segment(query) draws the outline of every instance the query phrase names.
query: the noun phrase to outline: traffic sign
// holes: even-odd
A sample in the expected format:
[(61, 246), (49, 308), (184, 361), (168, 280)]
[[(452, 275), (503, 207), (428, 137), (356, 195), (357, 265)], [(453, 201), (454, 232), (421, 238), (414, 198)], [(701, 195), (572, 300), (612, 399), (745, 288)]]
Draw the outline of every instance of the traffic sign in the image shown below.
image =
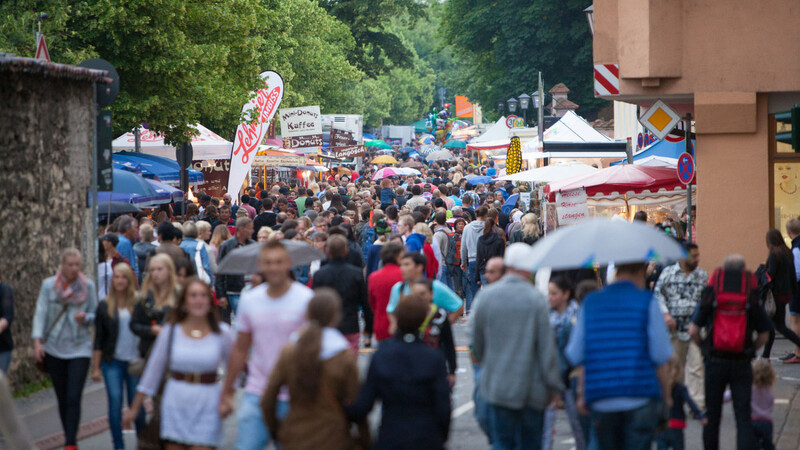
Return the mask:
[(509, 128), (514, 128), (514, 122), (518, 117), (518, 116), (511, 114), (513, 115), (509, 115), (506, 119), (506, 126)]
[(51, 61), (45, 38), (43, 34), (37, 32), (36, 42), (36, 46), (35, 59), (42, 60), (49, 62)]
[(654, 134), (659, 139), (664, 139), (667, 134), (681, 121), (681, 117), (661, 100), (659, 99), (645, 112), (640, 119), (640, 123), (648, 130)]
[(696, 169), (695, 164), (694, 158), (688, 153), (685, 152), (680, 155), (678, 159), (677, 170), (678, 177), (682, 184), (687, 185), (691, 183), (694, 178)]

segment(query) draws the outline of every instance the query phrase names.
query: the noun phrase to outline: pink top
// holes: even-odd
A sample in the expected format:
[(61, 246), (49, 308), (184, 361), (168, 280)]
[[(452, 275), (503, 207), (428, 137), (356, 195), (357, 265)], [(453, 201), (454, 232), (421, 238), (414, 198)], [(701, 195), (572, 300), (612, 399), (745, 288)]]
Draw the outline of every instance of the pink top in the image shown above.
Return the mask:
[(772, 418), (774, 401), (774, 396), (771, 388), (767, 387), (761, 388), (754, 386), (752, 387), (751, 402), (751, 420), (767, 421), (771, 422)]
[(266, 282), (242, 293), (238, 306), (236, 317), (236, 331), (252, 334), (252, 343), (245, 392), (262, 395), (270, 375), (283, 347), (290, 340), (290, 336), (304, 324), (307, 305), (314, 291), (295, 281), (285, 295), (279, 298), (268, 297)]

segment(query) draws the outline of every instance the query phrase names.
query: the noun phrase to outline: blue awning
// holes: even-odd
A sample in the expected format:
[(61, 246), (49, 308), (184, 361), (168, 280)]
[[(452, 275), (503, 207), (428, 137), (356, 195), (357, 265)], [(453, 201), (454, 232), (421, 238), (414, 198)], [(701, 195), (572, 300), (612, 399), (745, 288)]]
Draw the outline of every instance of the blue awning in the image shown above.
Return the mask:
[[(668, 137), (665, 139), (657, 141), (633, 155), (634, 162), (640, 160), (653, 156), (672, 159), (676, 160), (676, 164), (679, 156), (686, 151), (685, 140), (684, 138), (676, 138)], [(625, 163), (627, 159), (623, 158), (610, 164), (613, 165), (611, 166)], [(692, 150), (694, 153), (695, 141), (692, 141)]]
[[(180, 167), (177, 162), (171, 159), (159, 156), (125, 151), (113, 153), (112, 158), (114, 168), (126, 170), (138, 173), (146, 178), (155, 179), (169, 185), (174, 186), (179, 185), (180, 179)], [(202, 172), (192, 168), (188, 168), (190, 186), (204, 182)]]

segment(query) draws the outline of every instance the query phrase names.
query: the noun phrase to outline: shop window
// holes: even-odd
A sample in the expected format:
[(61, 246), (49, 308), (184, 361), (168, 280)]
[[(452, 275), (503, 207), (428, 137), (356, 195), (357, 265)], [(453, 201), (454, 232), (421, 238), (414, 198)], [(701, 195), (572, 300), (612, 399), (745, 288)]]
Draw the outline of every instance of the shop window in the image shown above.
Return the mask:
[(800, 162), (789, 162), (779, 161), (774, 163), (773, 170), (774, 226), (785, 235), (785, 224), (789, 219), (800, 217)]

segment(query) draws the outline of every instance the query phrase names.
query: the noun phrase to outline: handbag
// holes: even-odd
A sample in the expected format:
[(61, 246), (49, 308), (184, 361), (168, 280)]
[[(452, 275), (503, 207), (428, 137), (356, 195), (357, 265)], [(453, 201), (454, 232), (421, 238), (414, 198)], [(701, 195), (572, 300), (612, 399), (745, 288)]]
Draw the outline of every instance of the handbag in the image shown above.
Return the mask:
[[(42, 346), (46, 343), (51, 333), (55, 326), (64, 315), (68, 308), (69, 304), (65, 302), (63, 306), (61, 311), (53, 322), (48, 328), (44, 334), (42, 340)], [(42, 361), (35, 361), (35, 366), (41, 373), (46, 374), (48, 373), (43, 359)]]
[(770, 318), (774, 317), (777, 310), (776, 302), (773, 294), (771, 288), (768, 288), (767, 287), (763, 305), (765, 311)]
[(160, 435), (161, 426), (161, 398), (166, 383), (169, 378), (169, 367), (171, 358), (172, 344), (174, 330), (177, 325), (177, 323), (170, 328), (167, 351), (166, 364), (166, 369), (161, 381), (154, 403), (153, 413), (149, 421), (138, 437), (137, 448), (140, 450), (160, 450), (164, 448), (163, 442)]

